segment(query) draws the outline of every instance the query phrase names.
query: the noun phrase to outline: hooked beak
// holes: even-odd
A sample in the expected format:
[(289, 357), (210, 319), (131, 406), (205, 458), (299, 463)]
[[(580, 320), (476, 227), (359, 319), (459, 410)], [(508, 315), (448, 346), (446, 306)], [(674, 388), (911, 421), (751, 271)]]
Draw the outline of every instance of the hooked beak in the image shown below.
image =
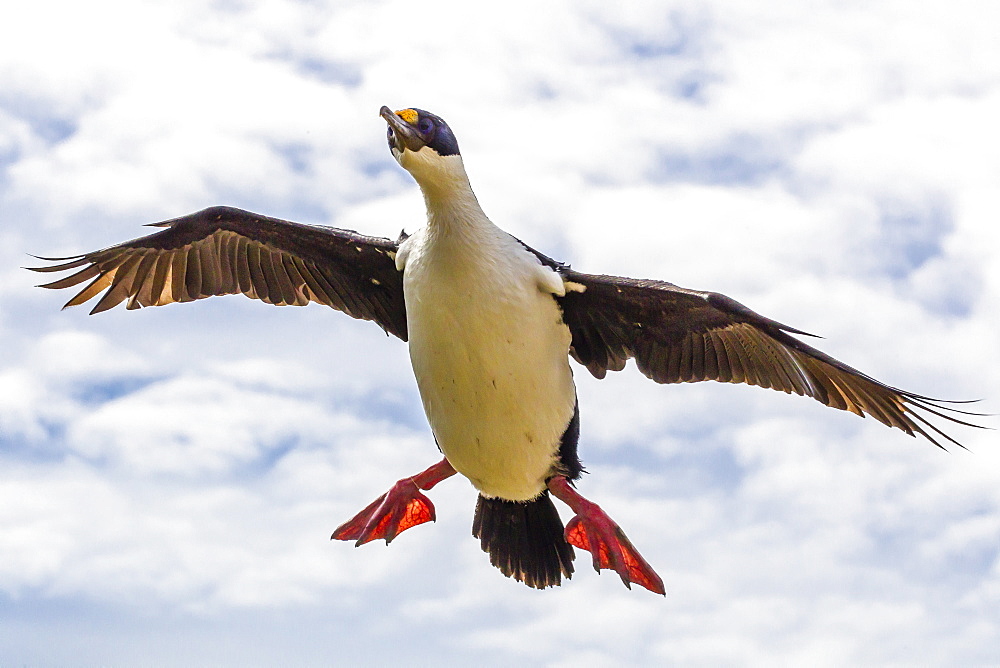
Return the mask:
[(416, 152), (427, 144), (415, 128), (401, 118), (386, 106), (382, 106), (380, 110), (380, 115), (388, 124), (392, 132), (392, 137), (394, 148), (401, 153), (406, 149)]

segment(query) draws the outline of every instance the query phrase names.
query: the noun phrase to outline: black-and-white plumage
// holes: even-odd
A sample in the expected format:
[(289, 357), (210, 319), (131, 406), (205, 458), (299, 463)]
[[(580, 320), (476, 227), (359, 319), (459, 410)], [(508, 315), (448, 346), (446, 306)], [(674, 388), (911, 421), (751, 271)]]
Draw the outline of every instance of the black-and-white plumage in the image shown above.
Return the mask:
[[(166, 229), (142, 238), (72, 258), (41, 258), (58, 263), (36, 271), (79, 271), (42, 287), (65, 288), (88, 283), (66, 306), (77, 305), (103, 294), (92, 314), (126, 302), (128, 309), (239, 293), (277, 305), (325, 304), (359, 319), (371, 320), (410, 345), (411, 358), (426, 413), (445, 459), (421, 474), (402, 481), (333, 535), (362, 543), (375, 538), (392, 539), (400, 531), (433, 518), (433, 505), (420, 493), (457, 471), (464, 474), (482, 492), (473, 529), (498, 569), (534, 587), (551, 586), (572, 573), (572, 544), (591, 550), (596, 568), (614, 568), (624, 580), (662, 592), (662, 583), (609, 517), (567, 485), (582, 472), (576, 450), (580, 422), (569, 356), (600, 378), (634, 358), (640, 371), (660, 384), (709, 380), (756, 385), (811, 397), (829, 406), (873, 418), (938, 445), (958, 442), (927, 420), (930, 415), (966, 425), (950, 404), (888, 386), (810, 347), (794, 336), (805, 333), (764, 317), (722, 294), (684, 289), (665, 282), (580, 273), (522, 244), (489, 221), (472, 193), (453, 132), (438, 116), (413, 108), (394, 113), (383, 107), (392, 153), (420, 184), (428, 210), (428, 226), (396, 241), (333, 228), (302, 225), (227, 207), (215, 207), (155, 225)], [(577, 515), (564, 532), (549, 493), (569, 503)]]

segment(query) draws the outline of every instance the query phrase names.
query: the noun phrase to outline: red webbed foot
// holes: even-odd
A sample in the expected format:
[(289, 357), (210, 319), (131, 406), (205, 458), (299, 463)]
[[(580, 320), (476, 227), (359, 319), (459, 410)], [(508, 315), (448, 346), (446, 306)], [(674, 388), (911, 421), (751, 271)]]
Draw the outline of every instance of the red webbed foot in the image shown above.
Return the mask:
[(568, 505), (576, 514), (566, 526), (565, 537), (568, 543), (592, 553), (595, 570), (610, 569), (618, 573), (626, 587), (630, 589), (633, 582), (655, 593), (665, 595), (665, 589), (661, 579), (634, 547), (620, 527), (597, 505), (584, 498), (571, 487), (564, 476), (556, 476), (549, 481), (548, 486), (553, 494)]
[(434, 521), (436, 516), (433, 504), (420, 490), (429, 489), (442, 480), (454, 474), (455, 470), (445, 459), (417, 475), (400, 480), (386, 493), (382, 495), (358, 514), (335, 530), (330, 539), (339, 540), (356, 540), (356, 547), (377, 539), (384, 539), (388, 544), (398, 535), (405, 530), (429, 521)]
[(405, 479), (397, 482), (389, 491), (381, 496), (354, 517), (336, 529), (330, 538), (338, 540), (355, 540), (357, 547), (376, 539), (385, 539), (388, 545), (401, 531), (436, 519), (434, 506), (428, 498), (421, 493), (412, 479)]

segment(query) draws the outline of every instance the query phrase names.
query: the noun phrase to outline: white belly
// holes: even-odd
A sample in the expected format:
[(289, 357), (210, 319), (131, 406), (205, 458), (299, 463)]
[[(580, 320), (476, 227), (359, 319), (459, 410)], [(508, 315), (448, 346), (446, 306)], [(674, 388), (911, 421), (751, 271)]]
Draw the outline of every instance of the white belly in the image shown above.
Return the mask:
[(405, 266), (404, 283), (411, 360), (425, 411), (440, 448), (456, 470), (466, 476), (483, 495), (523, 501), (538, 496), (553, 473), (561, 438), (573, 415), (576, 394), (567, 357), (571, 336), (553, 296), (538, 287), (538, 264), (520, 248), (507, 246), (502, 257), (469, 264), (467, 254), (443, 248), (414, 248)]

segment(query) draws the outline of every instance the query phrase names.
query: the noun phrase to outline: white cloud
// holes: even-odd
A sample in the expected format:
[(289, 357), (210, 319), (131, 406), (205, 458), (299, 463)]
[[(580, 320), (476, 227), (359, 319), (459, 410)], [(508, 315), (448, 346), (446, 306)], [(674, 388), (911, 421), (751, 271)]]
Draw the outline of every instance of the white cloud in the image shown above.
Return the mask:
[(403, 346), (376, 328), (318, 307), (278, 309), (236, 298), (88, 317), (82, 309), (57, 311), (69, 296), (34, 289), (25, 252), (68, 255), (145, 234), (140, 225), (218, 202), (392, 237), (421, 223), (421, 199), (385, 149), (379, 106), (420, 106), (441, 113), (455, 127), (478, 194), (495, 221), (530, 244), (588, 271), (659, 277), (688, 287), (718, 290), (786, 323), (826, 336), (819, 347), (893, 384), (948, 398), (984, 397), (983, 410), (995, 412), (1000, 294), (994, 125), (1000, 106), (995, 22), (981, 3), (770, 6), (747, 2), (563, 3), (175, 3), (169, 6), (103, 1), (85, 7), (53, 1), (0, 10), (0, 580), (6, 625), (0, 655), (24, 663), (133, 663), (149, 660), (130, 647), (151, 647), (162, 664), (288, 663), (477, 661), (547, 663), (985, 664), (1000, 652), (1000, 500), (995, 432), (953, 429), (974, 453), (949, 453), (804, 399), (727, 385), (657, 387), (631, 369), (597, 383), (578, 369), (587, 475), (580, 488), (616, 518), (667, 583), (668, 599), (624, 589), (614, 574), (595, 575), (581, 552), (575, 578), (559, 591), (534, 592), (497, 574), (469, 534), (475, 493), (457, 478), (432, 490), (439, 522), (407, 532), (389, 547), (329, 543), (329, 532), (400, 478), (429, 465), (438, 455), (423, 419)]

